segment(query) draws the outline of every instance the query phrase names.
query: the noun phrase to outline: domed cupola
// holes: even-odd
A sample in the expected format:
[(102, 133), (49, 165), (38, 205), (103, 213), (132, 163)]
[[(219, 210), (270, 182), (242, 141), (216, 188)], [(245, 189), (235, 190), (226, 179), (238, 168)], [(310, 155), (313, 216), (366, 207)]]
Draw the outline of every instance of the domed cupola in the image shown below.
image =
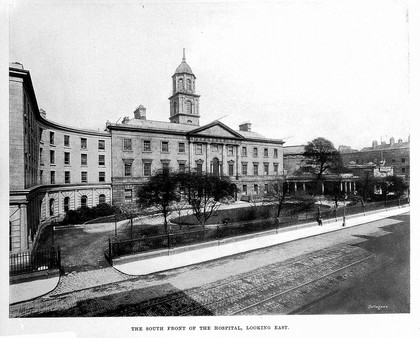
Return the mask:
[(190, 66), (186, 63), (185, 50), (184, 48), (182, 62), (177, 68), (172, 78), (173, 82), (173, 95), (169, 98), (170, 102), (170, 122), (177, 123), (199, 125), (199, 95), (195, 94), (195, 82), (196, 78), (192, 71)]
[(175, 74), (189, 74), (194, 76), (193, 72), (192, 72), (191, 68), (186, 62), (185, 53), (185, 49), (183, 49), (183, 57), (182, 62), (177, 68), (175, 72)]

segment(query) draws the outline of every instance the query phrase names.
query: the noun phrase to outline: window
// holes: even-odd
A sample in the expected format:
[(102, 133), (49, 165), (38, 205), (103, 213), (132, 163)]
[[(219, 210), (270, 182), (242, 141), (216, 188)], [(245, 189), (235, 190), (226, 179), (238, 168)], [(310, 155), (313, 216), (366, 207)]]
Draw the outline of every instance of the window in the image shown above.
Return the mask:
[(40, 148), (40, 165), (44, 165), (43, 160), (43, 148)]
[(257, 194), (258, 194), (258, 184), (254, 184), (254, 193)]
[(185, 163), (179, 163), (179, 172), (185, 172), (185, 167), (186, 169)]
[(169, 169), (169, 161), (162, 161), (162, 169)]
[(54, 200), (52, 197), (49, 201), (49, 212), (50, 216), (53, 216), (54, 214)]
[(196, 164), (197, 172), (198, 173), (200, 173), (201, 175), (202, 171), (202, 163), (198, 163)]
[(82, 195), (84, 196), (81, 196), (81, 207), (87, 207), (87, 201), (88, 199), (86, 195)]
[(200, 143), (196, 144), (196, 153), (197, 155), (201, 155), (202, 153), (202, 145), (203, 144)]
[(179, 79), (178, 82), (178, 89), (179, 91), (183, 91), (184, 88), (183, 83), (183, 79)]
[(258, 157), (258, 149), (259, 148), (255, 147), (253, 149), (253, 155), (254, 157)]
[(167, 141), (162, 141), (161, 146), (161, 151), (164, 152), (169, 152), (169, 142)]
[(64, 210), (66, 213), (69, 209), (70, 202), (70, 198), (69, 197), (65, 197), (64, 200)]
[(50, 174), (50, 180), (51, 184), (55, 184), (55, 171), (51, 171)]
[(132, 189), (125, 189), (124, 194), (126, 204), (127, 203), (133, 202), (132, 201)]
[(101, 166), (105, 166), (105, 155), (99, 155), (98, 158), (98, 165)]
[(87, 154), (81, 154), (81, 165), (87, 165)]
[(70, 165), (70, 154), (69, 152), (65, 152), (64, 155), (64, 164), (66, 165)]
[(405, 158), (402, 158), (401, 161), (403, 163), (405, 163)]
[(254, 176), (258, 176), (258, 164), (254, 164), (253, 167), (253, 172)]
[(213, 152), (217, 152), (218, 150), (218, 145), (216, 144), (212, 144), (211, 147), (211, 151)]
[(86, 171), (82, 171), (81, 174), (81, 182), (83, 183), (87, 183), (88, 181), (87, 177), (87, 173)]
[(85, 138), (81, 138), (81, 149), (87, 149), (87, 139)]
[(98, 140), (98, 150), (105, 150), (105, 140)]
[(191, 84), (191, 80), (189, 79), (188, 78), (186, 84), (187, 82), (187, 90), (190, 91), (191, 91), (191, 87), (192, 89)]
[(127, 177), (131, 176), (132, 174), (132, 163), (125, 163), (124, 166), (124, 176)]
[(105, 172), (99, 172), (99, 182), (105, 182)]
[(50, 150), (50, 164), (55, 164), (55, 152), (54, 150)]
[(274, 150), (274, 155), (273, 156), (274, 158), (278, 158), (278, 150), (276, 147)]
[(268, 157), (268, 148), (264, 148), (264, 157)]
[(65, 178), (65, 183), (67, 184), (71, 183), (70, 180), (70, 171), (66, 171), (64, 172), (65, 176), (64, 174)]
[(99, 197), (99, 204), (106, 203), (106, 198), (105, 194), (100, 194)]
[(68, 135), (64, 135), (64, 145), (65, 147), (69, 147), (70, 145), (70, 136)]
[(191, 101), (187, 101), (186, 104), (186, 113), (188, 114), (192, 114), (192, 105)]
[(264, 194), (268, 194), (268, 184), (264, 184)]
[(123, 139), (123, 150), (126, 151), (131, 151), (132, 149), (132, 140), (130, 139)]
[(401, 172), (404, 173), (406, 172), (405, 168), (401, 168)]
[(242, 163), (242, 175), (247, 175), (247, 163)]
[(151, 150), (151, 141), (147, 140), (144, 140), (143, 143), (143, 151), (145, 151), (150, 152)]
[(144, 176), (151, 176), (151, 163), (149, 162), (144, 162), (143, 165), (143, 172)]
[(233, 163), (229, 163), (228, 166), (228, 174), (229, 176), (233, 176), (234, 174), (234, 165)]
[(278, 173), (278, 165), (276, 162), (274, 165), (273, 163), (274, 170), (274, 174), (277, 175)]
[(50, 132), (50, 144), (53, 145), (55, 140), (54, 141), (55, 135), (54, 137), (54, 132)]
[(268, 175), (269, 173), (269, 165), (270, 164), (266, 163), (264, 165), (264, 175)]
[(229, 156), (233, 156), (234, 154), (233, 147), (232, 145), (228, 145), (227, 148), (227, 155)]
[(247, 195), (247, 185), (243, 185), (242, 190), (245, 195)]
[(43, 170), (40, 170), (39, 175), (40, 179), (40, 183), (42, 186), (43, 182)]

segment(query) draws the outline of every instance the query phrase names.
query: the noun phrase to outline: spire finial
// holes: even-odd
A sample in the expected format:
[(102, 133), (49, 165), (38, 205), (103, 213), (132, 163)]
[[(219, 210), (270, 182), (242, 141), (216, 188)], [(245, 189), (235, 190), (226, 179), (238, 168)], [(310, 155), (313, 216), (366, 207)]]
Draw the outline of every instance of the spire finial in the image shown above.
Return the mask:
[(182, 61), (185, 62), (186, 61), (185, 52), (185, 48), (183, 48), (183, 57)]

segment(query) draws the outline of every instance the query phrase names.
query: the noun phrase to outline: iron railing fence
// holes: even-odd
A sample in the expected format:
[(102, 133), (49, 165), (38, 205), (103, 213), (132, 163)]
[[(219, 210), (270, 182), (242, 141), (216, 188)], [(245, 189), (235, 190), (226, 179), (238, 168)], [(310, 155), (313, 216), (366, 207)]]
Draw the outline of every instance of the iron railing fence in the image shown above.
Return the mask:
[(409, 198), (390, 200), (383, 202), (376, 202), (363, 205), (359, 204), (336, 208), (303, 212), (286, 211), (281, 213), (279, 221), (272, 219), (257, 220), (246, 222), (236, 222), (225, 224), (221, 224), (216, 227), (203, 228), (191, 231), (175, 232), (163, 235), (151, 236), (144, 236), (140, 238), (122, 240), (117, 238), (109, 238), (109, 245), (108, 249), (105, 253), (106, 258), (111, 262), (113, 258), (133, 254), (190, 245), (217, 240), (221, 240), (232, 237), (282, 228), (318, 220), (320, 218), (324, 220), (333, 219), (341, 219), (350, 215), (361, 214), (377, 210), (384, 210), (388, 208), (402, 206), (409, 203)]
[(27, 252), (9, 253), (9, 272), (10, 276), (14, 276), (52, 269), (61, 269), (61, 252), (59, 247), (52, 247), (46, 250), (41, 250), (33, 252)]

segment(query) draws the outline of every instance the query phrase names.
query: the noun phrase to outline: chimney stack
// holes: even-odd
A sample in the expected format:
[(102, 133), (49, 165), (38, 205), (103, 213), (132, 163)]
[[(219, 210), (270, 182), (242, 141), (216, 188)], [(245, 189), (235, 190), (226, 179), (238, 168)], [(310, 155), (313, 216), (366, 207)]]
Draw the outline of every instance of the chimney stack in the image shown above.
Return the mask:
[(139, 105), (135, 110), (134, 113), (134, 117), (135, 119), (146, 120), (146, 109), (143, 105)]
[(378, 143), (375, 139), (372, 143), (372, 147), (373, 149), (377, 148), (378, 144)]
[(394, 145), (395, 141), (394, 137), (391, 137), (390, 140), (390, 146), (392, 147)]
[(244, 122), (239, 125), (239, 130), (242, 131), (251, 131), (251, 124), (248, 120), (247, 122)]

